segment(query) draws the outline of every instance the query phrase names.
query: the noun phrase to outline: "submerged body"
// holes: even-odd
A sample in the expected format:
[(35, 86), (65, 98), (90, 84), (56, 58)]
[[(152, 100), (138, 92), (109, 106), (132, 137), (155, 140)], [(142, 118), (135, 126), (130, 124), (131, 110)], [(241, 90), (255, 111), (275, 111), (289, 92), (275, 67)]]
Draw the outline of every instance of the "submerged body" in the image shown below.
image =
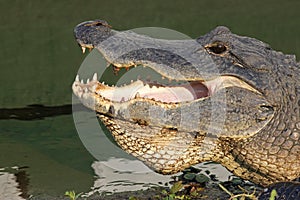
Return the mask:
[(233, 34), (225, 27), (218, 27), (209, 33), (195, 40), (160, 40), (137, 34), (129, 31), (123, 32), (114, 31), (105, 21), (97, 20), (79, 24), (75, 29), (75, 36), (83, 51), (87, 48), (96, 48), (117, 71), (121, 68), (128, 68), (139, 65), (149, 67), (166, 78), (177, 81), (181, 84), (169, 85), (138, 80), (127, 85), (119, 87), (109, 86), (98, 82), (96, 74), (87, 84), (80, 82), (78, 76), (73, 84), (73, 91), (86, 106), (97, 111), (97, 115), (111, 132), (119, 146), (127, 152), (138, 158), (155, 171), (166, 174), (175, 173), (195, 164), (206, 161), (213, 161), (218, 162), (236, 175), (262, 185), (268, 185), (275, 182), (292, 180), (300, 176), (300, 71), (300, 67), (293, 56), (274, 51), (267, 44), (252, 38), (244, 37)]

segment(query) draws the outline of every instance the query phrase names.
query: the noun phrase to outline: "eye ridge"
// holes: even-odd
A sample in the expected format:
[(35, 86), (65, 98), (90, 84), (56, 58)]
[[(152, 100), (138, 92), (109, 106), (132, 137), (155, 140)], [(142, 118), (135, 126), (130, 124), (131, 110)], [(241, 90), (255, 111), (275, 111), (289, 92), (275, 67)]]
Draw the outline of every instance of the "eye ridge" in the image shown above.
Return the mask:
[(209, 50), (210, 51), (216, 54), (221, 54), (225, 52), (226, 50), (227, 52), (227, 48), (225, 44), (219, 41), (217, 41), (213, 43), (207, 46), (207, 47)]

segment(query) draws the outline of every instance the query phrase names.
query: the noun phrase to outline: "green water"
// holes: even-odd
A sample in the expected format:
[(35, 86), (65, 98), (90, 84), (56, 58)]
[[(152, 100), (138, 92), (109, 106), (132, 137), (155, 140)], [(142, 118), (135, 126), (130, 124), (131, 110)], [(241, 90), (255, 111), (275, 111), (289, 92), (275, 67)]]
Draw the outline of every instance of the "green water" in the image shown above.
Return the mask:
[[(206, 33), (218, 25), (226, 25), (235, 33), (257, 38), (268, 43), (275, 49), (300, 57), (300, 2), (296, 0), (285, 1), (273, 0), (234, 1), (208, 0), (196, 1), (168, 0), (162, 1), (154, 0), (150, 1), (140, 0), (116, 0), (104, 1), (100, 0), (88, 1), (77, 0), (61, 1), (39, 0), (23, 1), (19, 0), (11, 1), (0, 1), (0, 36), (1, 40), (0, 57), (0, 108), (22, 108), (32, 104), (40, 104), (50, 106), (72, 104), (71, 85), (79, 67), (86, 55), (82, 54), (73, 37), (73, 29), (76, 24), (89, 19), (106, 19), (116, 30), (123, 30), (148, 26), (169, 28), (186, 34), (194, 38)], [(0, 120), (0, 167), (28, 166), (27, 172), (30, 180), (29, 191), (36, 193), (63, 194), (65, 190), (88, 191), (93, 184), (94, 175), (91, 165), (95, 159), (89, 153), (81, 143), (74, 126), (72, 115), (65, 115), (32, 121), (6, 120)]]

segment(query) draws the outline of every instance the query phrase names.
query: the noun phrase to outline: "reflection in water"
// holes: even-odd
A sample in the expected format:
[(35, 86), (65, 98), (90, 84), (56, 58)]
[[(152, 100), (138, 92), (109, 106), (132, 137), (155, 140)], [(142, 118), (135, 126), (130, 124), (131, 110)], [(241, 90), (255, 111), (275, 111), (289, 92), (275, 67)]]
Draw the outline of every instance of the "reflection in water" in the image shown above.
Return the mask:
[(12, 119), (23, 120), (40, 120), (45, 118), (46, 117), (50, 117), (62, 115), (68, 115), (72, 113), (72, 108), (73, 106), (73, 111), (79, 111), (88, 110), (81, 104), (71, 105), (71, 104), (56, 106), (46, 106), (39, 104), (33, 104), (23, 108), (0, 108), (0, 120)]
[[(107, 161), (98, 161), (93, 163), (92, 167), (94, 170), (96, 175), (98, 176), (94, 183), (94, 185), (91, 189), (85, 196), (89, 196), (96, 193), (104, 194), (108, 194), (118, 192), (131, 191), (135, 191), (143, 189), (147, 189), (152, 186), (164, 185), (168, 185), (169, 182), (172, 181), (171, 176), (177, 176), (182, 173), (170, 175), (162, 175), (154, 172), (143, 164), (141, 161), (116, 158), (111, 158)], [(231, 174), (223, 167), (216, 163), (210, 162), (196, 165), (195, 167), (202, 169), (203, 171), (208, 170), (213, 174), (221, 181), (226, 181)]]
[(23, 200), (29, 197), (28, 192), (29, 179), (27, 174), (25, 170), (21, 170), (23, 169), (17, 167), (13, 167), (13, 168), (4, 171), (0, 170), (0, 199), (3, 200)]
[(95, 193), (111, 193), (127, 191), (134, 191), (142, 189), (146, 189), (152, 186), (158, 186), (158, 182), (164, 183), (168, 183), (171, 179), (170, 180), (171, 175), (162, 175), (154, 172), (144, 165), (141, 161), (116, 158), (112, 158), (107, 161), (100, 161), (92, 163), (92, 168), (94, 169), (95, 173), (98, 177), (95, 181), (91, 192), (87, 193), (87, 197), (88, 196)]
[(20, 196), (24, 198), (28, 198), (29, 197), (28, 190), (29, 182), (29, 178), (25, 170), (19, 170), (16, 174), (15, 172), (16, 180), (18, 183), (19, 185), (18, 189), (19, 187), (21, 191), (21, 195)]
[[(74, 127), (74, 122), (71, 115), (64, 115), (71, 111), (70, 105), (56, 106), (41, 106), (37, 105), (29, 107), (14, 109), (0, 109), (6, 113), (7, 119), (12, 119), (12, 113), (20, 120), (0, 120), (0, 150), (4, 153), (0, 157), (2, 166), (25, 165), (31, 167), (27, 170), (23, 172), (24, 168), (16, 170), (9, 170), (5, 169), (0, 175), (0, 200), (5, 199), (22, 199), (21, 196), (27, 199), (29, 194), (39, 199), (40, 195), (46, 194), (56, 196), (63, 195), (66, 190), (74, 190), (77, 192), (87, 192), (87, 196), (96, 193), (107, 193), (145, 189), (150, 187), (159, 183), (166, 183), (170, 181), (170, 176), (164, 176), (156, 173), (147, 168), (141, 161), (135, 160), (110, 141), (107, 137), (110, 133), (105, 134), (105, 127), (100, 127), (94, 112), (87, 110), (80, 104), (75, 104), (79, 107), (73, 108), (74, 116), (77, 116), (76, 126), (82, 129), (78, 132), (81, 142)], [(209, 165), (200, 165), (200, 168), (208, 169), (222, 180), (222, 175), (227, 180), (226, 171), (216, 165), (211, 164)], [(99, 161), (96, 162), (86, 150), (83, 145), (87, 147)], [(93, 180), (93, 174), (97, 175), (97, 179)], [(214, 169), (220, 172), (215, 174)], [(7, 195), (12, 198), (3, 198)], [(0, 112), (0, 117), (5, 115)], [(34, 120), (44, 118), (43, 120)], [(39, 113), (35, 115), (32, 113)]]

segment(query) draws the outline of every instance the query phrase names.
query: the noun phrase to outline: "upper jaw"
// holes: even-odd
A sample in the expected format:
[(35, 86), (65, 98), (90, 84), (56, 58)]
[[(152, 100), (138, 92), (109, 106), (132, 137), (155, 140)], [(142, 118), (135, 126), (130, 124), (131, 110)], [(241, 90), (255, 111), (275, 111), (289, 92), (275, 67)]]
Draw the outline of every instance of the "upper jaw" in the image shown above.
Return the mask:
[(111, 29), (107, 23), (99, 20), (80, 23), (74, 30), (74, 34), (77, 41), (83, 52), (86, 52), (86, 49), (97, 49), (109, 63), (113, 63), (114, 66), (118, 68), (140, 65), (149, 67), (166, 77), (171, 79), (192, 81), (197, 80), (205, 80), (210, 79), (218, 75), (218, 70), (212, 70), (212, 68), (216, 68), (213, 61), (203, 46), (195, 40), (191, 39), (187, 40), (171, 40), (157, 39), (135, 33), (131, 31), (125, 31), (119, 32)]
[(74, 36), (77, 42), (82, 49), (83, 53), (84, 53), (86, 48), (90, 50), (96, 47), (98, 43), (103, 41), (105, 40), (114, 34), (114, 32), (115, 31), (111, 30), (111, 27), (106, 21), (102, 20), (92, 20), (94, 21), (89, 21), (83, 22), (77, 25), (74, 29)]
[(79, 46), (80, 46), (81, 49), (83, 54), (87, 51), (85, 50), (88, 49), (90, 51), (95, 48), (94, 47), (92, 44), (85, 44), (80, 41), (77, 41)]
[[(112, 30), (110, 25), (106, 22), (102, 20), (97, 20), (80, 23), (74, 30), (74, 34), (83, 52), (85, 52), (86, 48), (91, 49), (96, 48), (104, 57), (108, 63), (112, 63), (113, 67), (117, 71), (122, 68), (128, 68), (139, 65), (147, 66), (163, 76), (171, 80), (184, 81), (187, 87), (178, 88), (172, 87), (169, 93), (181, 93), (188, 97), (187, 99), (177, 98), (171, 98), (170, 102), (159, 98), (151, 97), (151, 95), (146, 95), (141, 97), (148, 99), (153, 99), (159, 102), (166, 103), (173, 103), (193, 101), (211, 96), (217, 91), (223, 88), (237, 86), (259, 93), (256, 89), (252, 87), (241, 79), (229, 74), (219, 74), (219, 70), (225, 66), (218, 66), (204, 47), (195, 40), (167, 40), (157, 39), (142, 35), (129, 31), (119, 32)], [(146, 89), (151, 91), (151, 87), (142, 85), (146, 83), (136, 82), (126, 87), (135, 89), (131, 96), (126, 95), (122, 99), (122, 96), (118, 97), (118, 90), (122, 93), (130, 91), (125, 87), (116, 89), (100, 83), (95, 80), (85, 85), (79, 82), (79, 80), (75, 80), (73, 87), (74, 93), (81, 97), (85, 93), (90, 92), (98, 95), (112, 102), (124, 102), (141, 96)], [(199, 95), (192, 91), (195, 85), (201, 90)], [(165, 92), (165, 90), (157, 89), (154, 92)]]

